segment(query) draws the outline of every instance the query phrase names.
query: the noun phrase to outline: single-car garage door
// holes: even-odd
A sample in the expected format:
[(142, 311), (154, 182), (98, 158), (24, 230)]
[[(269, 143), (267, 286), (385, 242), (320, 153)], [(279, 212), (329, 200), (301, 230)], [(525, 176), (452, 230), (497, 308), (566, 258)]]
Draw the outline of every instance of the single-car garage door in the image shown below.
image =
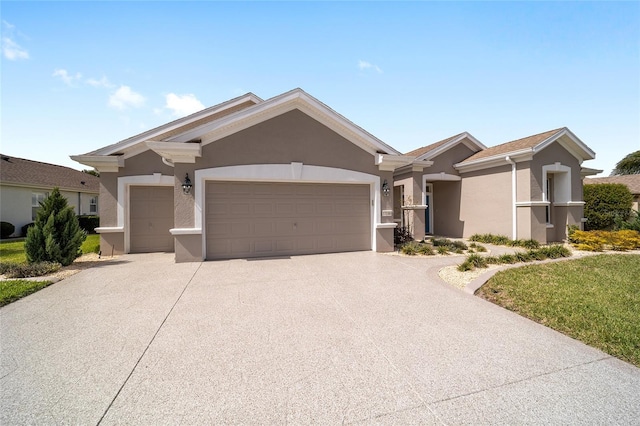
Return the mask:
[(163, 186), (130, 186), (130, 249), (131, 253), (154, 252), (174, 252), (174, 237), (170, 234), (169, 230), (174, 227), (174, 216), (173, 187)]
[(371, 246), (370, 185), (231, 182), (208, 182), (206, 188), (206, 219), (207, 259), (221, 259), (370, 250)]

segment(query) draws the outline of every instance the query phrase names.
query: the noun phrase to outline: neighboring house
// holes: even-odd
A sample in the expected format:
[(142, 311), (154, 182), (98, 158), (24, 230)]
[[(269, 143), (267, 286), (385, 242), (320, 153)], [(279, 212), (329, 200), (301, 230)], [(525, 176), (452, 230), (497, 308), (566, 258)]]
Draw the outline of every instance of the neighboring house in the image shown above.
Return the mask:
[(567, 224), (582, 223), (581, 161), (595, 157), (592, 151), (566, 129), (488, 149), (467, 132), (404, 155), (298, 88), (265, 101), (250, 93), (100, 149), (70, 158), (101, 172), (100, 234), (102, 252), (122, 253), (158, 251), (175, 252), (176, 262), (364, 250), (393, 251), (393, 231), (404, 215), (418, 238), (426, 232), (456, 237), (478, 232), (491, 232), (549, 241), (560, 239)]
[(39, 162), (20, 158), (1, 155), (0, 160), (0, 219), (15, 226), (14, 237), (22, 234), (22, 227), (34, 221), (41, 202), (47, 197), (54, 187), (58, 187), (62, 195), (66, 197), (69, 205), (73, 208), (77, 215), (97, 215), (100, 180), (95, 176), (76, 170), (67, 167)]
[(633, 196), (632, 209), (639, 212), (640, 196), (640, 174), (635, 174), (633, 175), (623, 175), (606, 177), (592, 178), (585, 179), (584, 184), (598, 184), (609, 183), (626, 185)]

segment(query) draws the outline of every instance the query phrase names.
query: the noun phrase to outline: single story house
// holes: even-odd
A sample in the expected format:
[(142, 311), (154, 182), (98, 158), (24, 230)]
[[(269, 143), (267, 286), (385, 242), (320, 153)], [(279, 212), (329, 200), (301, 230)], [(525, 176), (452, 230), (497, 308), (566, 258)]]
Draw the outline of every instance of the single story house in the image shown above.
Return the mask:
[(638, 212), (640, 203), (640, 174), (634, 174), (632, 175), (622, 175), (606, 177), (590, 178), (585, 179), (584, 184), (602, 184), (606, 183), (621, 184), (626, 185), (633, 196), (632, 209)]
[(22, 227), (34, 221), (41, 202), (47, 197), (54, 187), (58, 187), (61, 193), (66, 199), (77, 215), (97, 215), (100, 182), (98, 177), (67, 167), (4, 155), (0, 155), (0, 220), (15, 225), (14, 237), (22, 234)]
[[(488, 149), (467, 132), (404, 155), (298, 88), (266, 100), (249, 93), (89, 153), (70, 157), (100, 171), (100, 228), (102, 252), (120, 253), (162, 251), (174, 252), (177, 262), (363, 250), (393, 251), (393, 232), (398, 223), (409, 225), (417, 238), (429, 233), (462, 237), (478, 232), (504, 233), (520, 238), (535, 238), (545, 242), (563, 238), (566, 225), (582, 223), (582, 161), (594, 158), (594, 153), (567, 129), (561, 129)], [(408, 211), (406, 223), (402, 223), (402, 211)]]

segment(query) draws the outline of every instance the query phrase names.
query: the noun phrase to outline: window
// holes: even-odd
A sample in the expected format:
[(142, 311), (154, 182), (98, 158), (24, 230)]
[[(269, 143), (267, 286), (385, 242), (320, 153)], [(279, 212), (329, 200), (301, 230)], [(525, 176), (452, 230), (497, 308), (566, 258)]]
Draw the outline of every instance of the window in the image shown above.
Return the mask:
[(37, 214), (37, 212), (40, 208), (40, 203), (42, 203), (48, 195), (48, 193), (44, 193), (34, 192), (32, 194), (32, 215), (31, 219), (33, 222), (36, 218)]
[(551, 175), (547, 175), (545, 191), (546, 191), (546, 201), (549, 201), (550, 204), (546, 206), (546, 223), (551, 225), (552, 221), (552, 215), (553, 193), (553, 180)]
[(93, 214), (97, 213), (98, 209), (98, 197), (96, 196), (91, 198), (89, 202), (89, 211), (92, 215)]

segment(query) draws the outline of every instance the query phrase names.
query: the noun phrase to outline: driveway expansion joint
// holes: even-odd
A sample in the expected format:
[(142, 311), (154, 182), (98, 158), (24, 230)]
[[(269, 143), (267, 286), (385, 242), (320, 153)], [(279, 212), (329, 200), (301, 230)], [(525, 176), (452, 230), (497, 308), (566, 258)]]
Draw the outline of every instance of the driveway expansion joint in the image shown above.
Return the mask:
[(102, 422), (118, 397), (130, 379), (157, 336), (183, 295), (202, 265), (200, 262), (198, 266), (194, 271), (175, 301), (151, 338), (149, 342), (138, 359), (122, 384), (100, 418), (95, 426), (99, 426)]

